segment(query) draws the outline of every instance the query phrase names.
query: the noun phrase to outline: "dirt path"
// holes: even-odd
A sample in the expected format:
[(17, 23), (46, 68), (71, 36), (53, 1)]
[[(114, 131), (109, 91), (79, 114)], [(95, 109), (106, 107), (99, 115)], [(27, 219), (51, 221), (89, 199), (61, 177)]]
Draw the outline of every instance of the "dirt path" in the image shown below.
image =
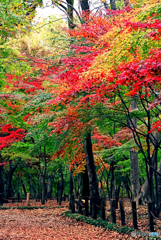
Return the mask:
[(135, 239), (128, 235), (123, 235), (109, 230), (105, 231), (100, 227), (91, 226), (91, 225), (61, 216), (61, 213), (66, 210), (59, 208), (51, 209), (47, 208), (46, 209), (24, 210), (14, 209), (4, 210), (0, 210), (0, 240), (11, 240), (9, 239), (18, 240), (28, 239), (31, 240), (49, 240), (54, 239), (61, 240), (65, 239), (72, 240), (82, 240), (86, 239), (90, 240), (95, 239), (108, 240), (112, 239), (115, 240), (120, 239), (124, 240), (129, 239)]

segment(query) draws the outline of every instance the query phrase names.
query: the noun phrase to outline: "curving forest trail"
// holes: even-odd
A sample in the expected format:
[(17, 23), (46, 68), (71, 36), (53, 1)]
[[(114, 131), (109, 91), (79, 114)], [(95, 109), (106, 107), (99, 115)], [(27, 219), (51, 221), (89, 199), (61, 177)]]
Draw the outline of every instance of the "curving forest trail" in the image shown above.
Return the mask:
[(53, 208), (55, 209), (48, 208), (43, 209), (36, 209), (32, 210), (22, 209), (24, 210), (16, 209), (0, 210), (0, 240), (11, 240), (9, 239), (18, 240), (26, 239), (33, 240), (50, 240), (55, 239), (60, 240), (64, 239), (73, 240), (98, 239), (104, 240), (121, 239), (142, 239), (140, 238), (133, 238), (129, 235), (119, 234), (117, 232), (108, 230), (104, 231), (102, 227), (96, 227), (82, 222), (78, 222), (74, 219), (65, 218), (64, 216), (61, 216), (61, 213), (68, 209), (60, 208)]

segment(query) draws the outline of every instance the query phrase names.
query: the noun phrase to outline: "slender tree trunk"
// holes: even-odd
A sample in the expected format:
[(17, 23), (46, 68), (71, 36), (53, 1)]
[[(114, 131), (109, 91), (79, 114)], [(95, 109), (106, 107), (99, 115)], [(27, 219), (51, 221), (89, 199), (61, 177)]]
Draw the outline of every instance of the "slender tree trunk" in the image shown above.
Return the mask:
[(81, 189), (82, 175), (81, 174), (77, 174), (77, 178), (78, 186), (78, 192), (77, 190), (78, 194), (79, 195), (80, 195)]
[(82, 11), (85, 11), (86, 12), (90, 10), (88, 2), (88, 0), (80, 0), (80, 4), (81, 4)]
[(138, 155), (138, 151), (134, 149), (131, 149), (130, 154), (130, 171), (131, 187), (132, 197), (132, 201), (135, 201), (137, 197), (139, 194), (140, 189), (139, 174), (139, 168)]
[(73, 7), (72, 6), (74, 5), (74, 1), (72, 0), (67, 0), (67, 5), (68, 3), (67, 7), (68, 21), (68, 25), (69, 29), (73, 29), (75, 26), (73, 22)]
[(72, 196), (73, 192), (73, 181), (72, 170), (70, 170), (70, 185), (69, 194), (71, 194)]
[(25, 199), (26, 197), (26, 193), (27, 195), (26, 189), (24, 183), (22, 179), (22, 177), (19, 177), (21, 184), (22, 187), (25, 195)]
[(108, 182), (111, 170), (111, 167), (108, 173), (106, 182), (108, 195), (109, 199), (110, 202), (111, 199), (111, 193), (109, 187), (109, 183)]
[(28, 174), (29, 179), (30, 191), (30, 198), (32, 199), (34, 196), (34, 191), (32, 182), (31, 177), (31, 176), (32, 175)]
[[(152, 211), (154, 214), (155, 208), (154, 193), (154, 189), (153, 176), (153, 171), (149, 166), (149, 172), (148, 185), (148, 189), (150, 200), (152, 204)], [(152, 166), (152, 160), (148, 162), (151, 164)]]
[(116, 5), (115, 0), (110, 0), (111, 9), (114, 10), (118, 9), (116, 7)]
[(151, 134), (149, 132), (151, 128), (151, 123), (150, 110), (147, 110), (147, 129), (148, 131), (146, 139), (147, 149), (147, 156), (149, 164), (149, 168), (148, 166), (147, 168), (147, 162), (146, 165), (146, 169), (148, 181), (148, 189), (150, 201), (151, 201), (152, 210), (153, 214), (155, 210), (155, 200), (154, 191), (153, 174), (153, 170), (150, 166), (153, 166), (154, 168), (154, 164), (155, 154), (157, 154), (155, 150), (156, 150), (155, 148), (152, 155), (151, 152), (152, 149), (151, 145), (150, 136)]
[(37, 184), (37, 198), (40, 199), (41, 199), (41, 175), (38, 175)]
[[(160, 209), (159, 197), (158, 190), (159, 190), (158, 185), (158, 175), (156, 174), (154, 174), (155, 180), (155, 202), (157, 211), (157, 215), (159, 215)], [(154, 145), (153, 156), (152, 154), (152, 159), (154, 166), (155, 170), (159, 169), (158, 168), (158, 145), (156, 145), (155, 147)], [(157, 131), (152, 134), (154, 137), (156, 142), (158, 143), (159, 141), (159, 134)]]
[(97, 205), (100, 205), (100, 200), (98, 188), (98, 184), (96, 172), (94, 161), (92, 148), (91, 135), (92, 134), (88, 133), (86, 138), (85, 141), (85, 152), (87, 167), (88, 176), (89, 182), (89, 186), (90, 194), (91, 198), (95, 201)]
[(72, 209), (72, 202), (73, 188), (73, 181), (72, 170), (70, 170), (70, 182), (69, 195), (69, 209)]
[(8, 176), (8, 180), (6, 194), (6, 199), (7, 199), (12, 196), (12, 178), (13, 174), (17, 167), (20, 161), (20, 158), (15, 165), (16, 166), (12, 167), (12, 160), (9, 161), (10, 168)]
[(44, 163), (44, 167), (42, 175), (42, 196), (41, 203), (44, 204), (45, 204), (46, 193), (45, 184), (46, 170), (46, 158), (45, 145), (44, 148), (44, 155), (43, 159)]
[(80, 3), (83, 15), (82, 18), (82, 23), (84, 23), (89, 20), (90, 7), (89, 6), (88, 0), (80, 0)]
[[(144, 183), (141, 188), (140, 195), (139, 193), (138, 199), (140, 199), (142, 204), (145, 204), (150, 200), (148, 194), (148, 180), (147, 177)], [(157, 204), (159, 209), (161, 210), (160, 208), (161, 198), (161, 177), (157, 176), (158, 184), (157, 183), (158, 188), (157, 193), (157, 198), (158, 204)], [(161, 173), (161, 161), (160, 163), (157, 171), (160, 173)]]
[(112, 162), (111, 165), (111, 198), (114, 199), (115, 199), (115, 184), (114, 171), (114, 162)]
[[(132, 197), (132, 201), (136, 201), (137, 198), (139, 194), (140, 190), (139, 173), (139, 167), (138, 154), (138, 150), (134, 148), (130, 150), (130, 171), (131, 187)], [(134, 99), (132, 103), (131, 108), (133, 110), (137, 108), (137, 103), (135, 99)], [(133, 121), (132, 122), (135, 128), (137, 125), (137, 119), (135, 118), (131, 120)]]
[(43, 173), (42, 180), (42, 196), (41, 203), (44, 204), (45, 204), (45, 196), (46, 198), (45, 193), (45, 176)]
[[(0, 166), (0, 206), (4, 205), (3, 204), (4, 189), (3, 173), (3, 166), (4, 165)], [(1, 152), (0, 154), (0, 163), (3, 163), (3, 158), (2, 160)]]
[(130, 188), (126, 177), (121, 176), (122, 181), (127, 193), (128, 198), (130, 198)]
[(48, 181), (47, 194), (47, 198), (51, 198), (52, 194), (52, 179), (50, 173), (48, 176)]
[[(158, 182), (158, 189), (157, 193), (158, 197), (158, 205), (157, 203), (158, 206), (158, 210), (157, 208), (158, 212), (158, 215), (160, 213), (161, 209), (161, 178), (158, 174), (157, 178)], [(160, 162), (158, 170), (159, 173), (161, 173), (161, 162)]]
[(62, 169), (62, 167), (60, 167), (60, 171), (61, 179), (60, 184), (60, 188), (61, 200), (62, 198), (64, 187), (64, 179)]
[(87, 171), (87, 167), (85, 167), (85, 172), (83, 174), (83, 199), (85, 197), (89, 197), (90, 196), (89, 183), (88, 175)]
[[(159, 207), (158, 194), (158, 177), (155, 173), (154, 175), (155, 179), (155, 195), (154, 193), (155, 197), (155, 201), (157, 212), (157, 214), (159, 214), (158, 209), (159, 211), (160, 205)], [(154, 157), (153, 155), (154, 163), (154, 167), (157, 171), (158, 166), (157, 162), (158, 154), (158, 148), (157, 146), (154, 150), (154, 155), (153, 153)]]

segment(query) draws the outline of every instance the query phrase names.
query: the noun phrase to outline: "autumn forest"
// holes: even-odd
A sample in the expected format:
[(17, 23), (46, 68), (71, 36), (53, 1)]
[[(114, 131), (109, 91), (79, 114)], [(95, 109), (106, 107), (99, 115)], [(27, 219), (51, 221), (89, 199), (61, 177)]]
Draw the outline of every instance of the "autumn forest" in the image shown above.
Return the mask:
[(36, 10), (38, 6), (43, 7), (41, 0), (1, 0), (0, 5), (0, 216), (0, 239), (4, 240), (13, 239), (48, 239), (146, 239), (152, 239), (153, 235), (157, 238), (161, 232), (161, 81), (161, 4), (159, 0), (112, 0), (108, 3), (104, 0), (100, 1), (99, 6), (92, 11), (90, 4), (87, 0), (81, 0), (79, 12), (74, 6), (74, 0), (58, 1), (52, 1), (52, 8), (59, 7), (66, 19), (54, 15), (36, 20)]

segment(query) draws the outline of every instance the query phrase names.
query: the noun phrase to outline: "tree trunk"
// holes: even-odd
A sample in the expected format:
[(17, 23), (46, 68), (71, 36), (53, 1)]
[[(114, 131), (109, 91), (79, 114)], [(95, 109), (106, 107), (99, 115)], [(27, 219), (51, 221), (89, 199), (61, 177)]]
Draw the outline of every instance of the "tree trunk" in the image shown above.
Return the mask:
[(114, 10), (118, 9), (116, 7), (116, 5), (115, 0), (110, 0), (111, 9)]
[(86, 12), (90, 10), (88, 2), (88, 0), (80, 0), (80, 4), (81, 4), (82, 11), (85, 11)]
[(32, 182), (31, 176), (32, 175), (28, 174), (29, 179), (30, 191), (30, 197), (33, 198), (34, 198), (34, 196), (36, 192), (36, 190), (33, 183)]
[[(150, 201), (148, 194), (148, 180), (147, 177), (144, 183), (141, 188), (140, 195), (139, 193), (138, 199), (140, 199), (142, 204), (146, 204), (149, 200)], [(157, 194), (158, 204), (157, 204), (159, 209), (161, 210), (160, 208), (161, 198), (161, 176), (160, 178), (158, 174), (157, 178), (158, 182), (158, 189)], [(160, 173), (161, 173), (161, 161), (160, 163), (157, 171)]]
[(126, 190), (128, 198), (130, 198), (130, 188), (126, 178), (122, 177), (123, 184)]
[(82, 175), (83, 174), (77, 174), (77, 179), (78, 187), (77, 194), (80, 195), (81, 189)]
[[(138, 153), (137, 149), (133, 148), (130, 152), (130, 173), (131, 185), (132, 201), (136, 201), (137, 196), (138, 197), (140, 189), (139, 174), (139, 168)], [(133, 110), (137, 108), (137, 103), (135, 99), (134, 99), (132, 103), (131, 108)], [(137, 120), (135, 117), (133, 120), (132, 118), (132, 123), (129, 124), (135, 127), (137, 126)]]
[(73, 181), (72, 170), (70, 170), (70, 185), (69, 194), (71, 194), (72, 196), (73, 192)]
[(112, 199), (114, 200), (115, 198), (115, 184), (114, 171), (114, 162), (112, 162), (111, 165), (111, 194), (110, 194)]
[(69, 195), (69, 209), (72, 209), (72, 201), (73, 187), (73, 181), (72, 170), (70, 170), (70, 182)]
[(12, 167), (12, 160), (9, 161), (10, 168), (8, 176), (8, 180), (6, 194), (6, 199), (7, 199), (12, 196), (12, 178), (13, 174), (17, 167), (20, 160), (20, 158), (15, 165), (16, 166)]
[(47, 198), (51, 198), (52, 194), (52, 179), (50, 173), (48, 176), (48, 181), (47, 194)]
[(109, 178), (111, 169), (110, 169), (107, 175), (106, 183), (107, 187), (108, 196), (109, 198), (109, 202), (111, 199), (111, 194), (108, 183)]
[[(3, 204), (4, 189), (3, 173), (3, 166), (4, 165), (0, 166), (0, 206), (4, 205)], [(1, 154), (0, 155), (0, 163), (3, 163), (3, 160)]]
[(100, 205), (100, 200), (98, 188), (98, 184), (96, 172), (94, 161), (92, 148), (91, 135), (92, 134), (88, 133), (86, 138), (85, 141), (85, 154), (86, 158), (87, 168), (89, 183), (89, 187), (91, 199), (93, 199), (97, 205)]
[(139, 174), (139, 168), (138, 155), (138, 151), (134, 149), (131, 149), (130, 154), (130, 171), (131, 187), (132, 197), (132, 201), (136, 201), (135, 200), (139, 194), (140, 189)]
[(85, 167), (85, 172), (83, 174), (83, 198), (91, 196), (90, 195), (89, 186), (89, 182), (87, 170), (87, 167)]
[(43, 159), (44, 163), (44, 167), (42, 175), (42, 196), (41, 203), (44, 204), (45, 204), (46, 193), (45, 184), (46, 170), (46, 157), (45, 153), (46, 155), (45, 150), (45, 145), (44, 147), (44, 155)]
[(90, 6), (89, 8), (88, 0), (80, 0), (80, 3), (83, 15), (82, 18), (82, 23), (85, 23), (88, 19), (89, 21)]
[(73, 9), (74, 1), (72, 0), (67, 0), (67, 7), (68, 21), (68, 25), (69, 29), (73, 29), (75, 26), (73, 23)]
[(41, 177), (39, 174), (38, 177), (37, 182), (38, 180), (37, 185), (37, 198), (40, 199), (41, 199)]
[(62, 198), (64, 187), (64, 180), (63, 175), (62, 168), (60, 165), (60, 169), (61, 179), (59, 183), (60, 183), (60, 188), (61, 200)]
[(42, 180), (42, 196), (41, 203), (44, 204), (45, 204), (45, 196), (46, 198), (45, 193), (45, 176), (43, 173)]
[(24, 183), (22, 179), (22, 177), (18, 177), (20, 178), (21, 185), (23, 189), (25, 196), (26, 199), (26, 193), (27, 195), (26, 189)]
[[(158, 213), (158, 215), (161, 210), (161, 178), (158, 174), (157, 178), (158, 182), (158, 192), (157, 190), (158, 198), (158, 205), (157, 203), (158, 206), (158, 210), (157, 208)], [(161, 173), (161, 162), (160, 162), (158, 170), (159, 173)]]

